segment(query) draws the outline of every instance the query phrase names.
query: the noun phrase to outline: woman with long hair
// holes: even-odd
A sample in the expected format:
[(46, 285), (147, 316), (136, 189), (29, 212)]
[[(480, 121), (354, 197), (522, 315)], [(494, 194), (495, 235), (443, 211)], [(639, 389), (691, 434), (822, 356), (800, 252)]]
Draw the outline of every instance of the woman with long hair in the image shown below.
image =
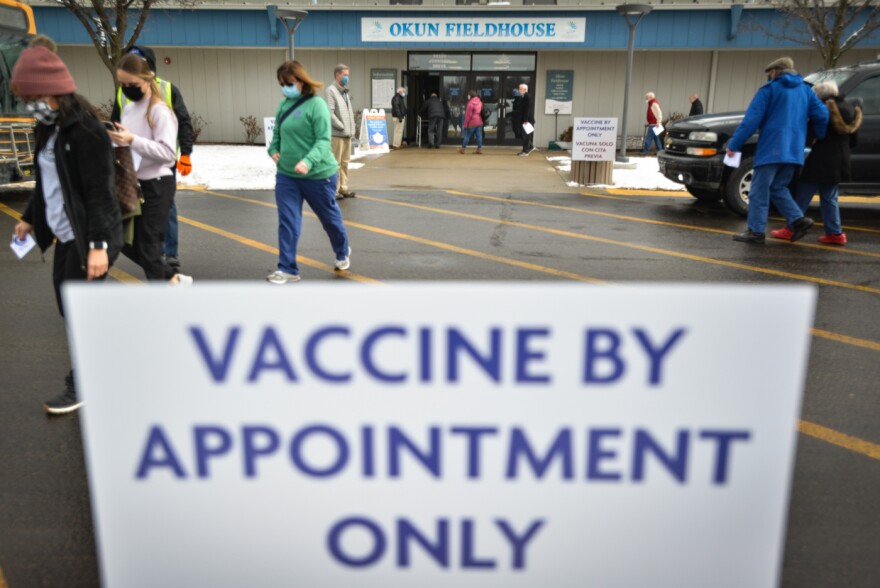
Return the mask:
[(278, 269), (267, 276), (269, 283), (284, 284), (300, 281), (300, 277), (296, 257), (297, 244), (301, 232), (303, 200), (307, 202), (321, 222), (329, 238), (335, 258), (334, 266), (339, 272), (349, 269), (351, 251), (341, 212), (336, 200), (337, 164), (331, 149), (331, 127), (330, 112), (326, 102), (314, 95), (323, 85), (311, 79), (304, 67), (297, 61), (287, 61), (278, 68), (276, 75), (284, 97), (276, 114), (273, 136), (268, 151), (277, 166), (275, 194), (279, 218), (279, 256)]
[(121, 120), (109, 134), (115, 145), (130, 146), (137, 170), (136, 174), (143, 194), (141, 213), (135, 220), (133, 244), (124, 246), (122, 252), (143, 269), (148, 280), (166, 280), (169, 284), (192, 285), (192, 277), (178, 273), (162, 257), (166, 226), (175, 190), (174, 175), (170, 168), (176, 161), (177, 119), (162, 97), (147, 60), (137, 54), (128, 54), (117, 64), (117, 76), (126, 104), (122, 111)]
[[(103, 280), (122, 247), (123, 239), (121, 217), (114, 184), (114, 155), (110, 140), (93, 107), (76, 92), (75, 82), (61, 59), (44, 45), (23, 50), (13, 72), (12, 88), (36, 119), (35, 188), (22, 219), (15, 227), (15, 237), (23, 241), (31, 232), (43, 253), (54, 243), (53, 281), (58, 309), (64, 317), (61, 287), (65, 282), (73, 280)], [(77, 395), (73, 370), (69, 370), (62, 393), (42, 405), (49, 414), (62, 414), (76, 411), (82, 404)]]

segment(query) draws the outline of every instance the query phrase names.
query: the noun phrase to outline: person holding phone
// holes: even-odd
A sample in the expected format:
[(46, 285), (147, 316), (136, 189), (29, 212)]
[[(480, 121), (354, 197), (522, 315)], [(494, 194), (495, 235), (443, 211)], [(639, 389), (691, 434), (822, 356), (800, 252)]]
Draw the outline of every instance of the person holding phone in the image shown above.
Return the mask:
[[(63, 317), (62, 285), (69, 281), (99, 281), (105, 278), (123, 243), (122, 222), (114, 185), (114, 155), (109, 137), (102, 127), (95, 110), (86, 99), (76, 93), (76, 85), (63, 61), (44, 45), (23, 50), (13, 71), (12, 89), (36, 120), (35, 189), (20, 222), (15, 227), (15, 237), (23, 241), (31, 232), (43, 253), (55, 243), (52, 275), (58, 309)], [(44, 410), (51, 414), (63, 414), (75, 411), (83, 404), (77, 395), (73, 369), (65, 377), (64, 388), (58, 396), (44, 402)]]
[(117, 66), (117, 77), (126, 98), (132, 102), (123, 110), (121, 122), (107, 132), (116, 146), (131, 146), (133, 156), (139, 161), (136, 172), (143, 196), (141, 214), (134, 219), (134, 243), (124, 246), (122, 252), (143, 269), (148, 280), (164, 280), (173, 285), (192, 285), (192, 277), (180, 273), (163, 259), (163, 248), (169, 213), (175, 190), (175, 181), (170, 166), (176, 162), (177, 121), (174, 114), (161, 97), (154, 75), (145, 59), (135, 54), (128, 54), (122, 58)]

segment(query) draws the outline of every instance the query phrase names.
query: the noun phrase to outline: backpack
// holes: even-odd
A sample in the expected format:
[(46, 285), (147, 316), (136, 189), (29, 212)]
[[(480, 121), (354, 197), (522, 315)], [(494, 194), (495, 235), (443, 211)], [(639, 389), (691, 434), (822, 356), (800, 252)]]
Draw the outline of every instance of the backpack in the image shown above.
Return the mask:
[(487, 105), (483, 104), (480, 114), (482, 121), (483, 125), (488, 125), (491, 113)]

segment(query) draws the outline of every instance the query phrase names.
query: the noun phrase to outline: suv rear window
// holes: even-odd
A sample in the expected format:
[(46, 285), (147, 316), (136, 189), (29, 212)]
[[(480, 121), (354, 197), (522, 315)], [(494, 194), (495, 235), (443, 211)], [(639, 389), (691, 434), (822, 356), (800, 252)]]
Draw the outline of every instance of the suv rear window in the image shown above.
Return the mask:
[(880, 114), (880, 76), (876, 76), (863, 81), (853, 90), (846, 97), (853, 99), (858, 98), (862, 100), (862, 109), (864, 114)]
[(805, 77), (805, 81), (813, 85), (821, 83), (834, 81), (840, 88), (846, 80), (852, 77), (855, 73), (854, 71), (842, 70), (830, 70), (826, 71), (816, 72)]

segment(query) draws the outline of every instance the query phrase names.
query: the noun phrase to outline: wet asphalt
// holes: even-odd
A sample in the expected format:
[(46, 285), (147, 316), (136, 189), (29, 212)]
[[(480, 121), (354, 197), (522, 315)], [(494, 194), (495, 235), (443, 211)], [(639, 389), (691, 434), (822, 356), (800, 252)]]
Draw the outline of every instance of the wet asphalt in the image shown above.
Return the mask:
[[(880, 586), (880, 445), (880, 199), (843, 203), (844, 224), (851, 243), (845, 250), (816, 245), (818, 229), (797, 245), (769, 240), (763, 247), (734, 243), (730, 236), (745, 224), (717, 203), (700, 203), (688, 198), (582, 189), (533, 190), (444, 190), (397, 170), (385, 182), (365, 181), (359, 197), (341, 202), (353, 249), (351, 275), (342, 278), (331, 270), (333, 255), (316, 218), (306, 215), (299, 254), (305, 258), (301, 272), (304, 280), (333, 280), (351, 289), (353, 301), (364, 282), (406, 280), (468, 280), (737, 283), (814, 283), (820, 291), (802, 419), (844, 436), (799, 434), (781, 586), (866, 587)], [(35, 251), (19, 262), (5, 245), (0, 253), (0, 571), (10, 587), (87, 587), (100, 585), (78, 416), (46, 417), (39, 403), (57, 393), (70, 366), (64, 325), (56, 310), (51, 283), (51, 251), (42, 259)], [(179, 191), (181, 254), (185, 271), (199, 280), (260, 280), (275, 268), (276, 222), (272, 191)], [(15, 213), (24, 210), (26, 193), (0, 193), (0, 236), (12, 234)], [(116, 268), (142, 280), (142, 271), (123, 258)], [(728, 357), (732, 372), (744, 359), (746, 349)], [(154, 366), (173, 375), (176, 365)], [(786, 333), (773, 335), (784, 346)]]

